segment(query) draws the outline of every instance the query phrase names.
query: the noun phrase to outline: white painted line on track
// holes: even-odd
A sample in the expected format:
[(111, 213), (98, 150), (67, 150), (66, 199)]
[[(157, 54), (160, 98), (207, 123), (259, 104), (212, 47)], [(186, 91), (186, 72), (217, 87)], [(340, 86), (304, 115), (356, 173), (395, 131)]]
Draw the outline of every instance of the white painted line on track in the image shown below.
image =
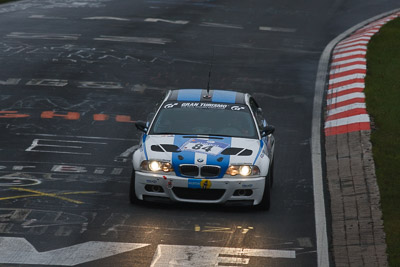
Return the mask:
[(11, 33), (6, 35), (6, 37), (10, 38), (25, 39), (43, 39), (62, 40), (78, 40), (81, 35), (79, 34), (64, 34), (44, 33), (33, 33), (17, 32), (13, 32)]
[(226, 257), (221, 257), (221, 256), (217, 258), (219, 259), (218, 263), (225, 264), (236, 264), (233, 266), (240, 265), (245, 265), (249, 264), (250, 260), (250, 258), (244, 258)]
[[(51, 162), (39, 161), (41, 162), (33, 161), (6, 161), (2, 160), (0, 161), (2, 164), (6, 163), (10, 163), (17, 164), (21, 165), (22, 163), (31, 164), (36, 164), (40, 165), (40, 164), (59, 165), (70, 165), (96, 167), (103, 167), (114, 168), (118, 168), (119, 166), (117, 165), (91, 164), (76, 163), (58, 162)], [(24, 171), (27, 173), (32, 173), (34, 172)], [(45, 173), (49, 173), (47, 172), (42, 172)], [(10, 170), (6, 171), (9, 172), (9, 171)]]
[(140, 139), (134, 139), (116, 138), (105, 137), (89, 136), (83, 136), (65, 135), (47, 134), (20, 133), (16, 133), (15, 135), (28, 136), (36, 136), (51, 137), (55, 137), (72, 138), (91, 139), (97, 139), (122, 141), (136, 141)]
[(173, 42), (169, 39), (163, 38), (140, 37), (136, 37), (120, 36), (107, 36), (101, 35), (100, 37), (96, 38), (94, 38), (94, 40), (99, 41), (104, 41), (123, 42), (131, 42), (138, 43), (157, 44), (164, 45), (167, 43)]
[(334, 115), (351, 110), (356, 109), (366, 109), (366, 104), (364, 103), (356, 103), (352, 104), (344, 106), (337, 108), (332, 109), (328, 109), (327, 116), (331, 116)]
[(228, 24), (214, 23), (206, 22), (202, 22), (202, 23), (198, 25), (201, 26), (207, 27), (224, 28), (239, 29), (243, 29), (243, 26), (237, 25)]
[(173, 24), (177, 24), (184, 25), (189, 23), (189, 21), (181, 20), (169, 20), (157, 18), (147, 18), (143, 21), (148, 22), (161, 22)]
[(81, 88), (92, 88), (111, 89), (122, 89), (125, 87), (119, 82), (105, 82), (87, 81), (80, 81), (78, 87)]
[(325, 122), (325, 128), (328, 128), (341, 126), (355, 123), (370, 122), (369, 115), (367, 114), (360, 114), (362, 115), (357, 115), (339, 119), (333, 120), (329, 120)]
[(345, 67), (332, 69), (330, 72), (330, 74), (337, 74), (353, 70), (366, 70), (366, 65), (360, 64), (356, 64), (349, 66)]
[(280, 32), (293, 33), (297, 31), (297, 29), (291, 28), (272, 27), (265, 26), (261, 26), (260, 25), (259, 30), (264, 31)]
[(64, 20), (68, 18), (62, 17), (55, 17), (51, 16), (39, 15), (32, 15), (28, 18), (37, 19), (53, 19)]
[(124, 21), (130, 21), (130, 19), (123, 18), (117, 17), (102, 16), (98, 16), (96, 17), (86, 17), (82, 19), (85, 20), (107, 20)]
[(88, 262), (97, 260), (144, 247), (149, 246), (149, 244), (135, 243), (104, 242), (96, 241), (91, 241), (67, 247), (52, 250), (44, 252), (38, 252), (25, 238), (11, 237), (0, 237), (0, 263), (5, 264), (28, 264), (53, 265), (72, 266)]
[(323, 106), (323, 99), (327, 72), (330, 59), (330, 55), (332, 50), (335, 45), (341, 38), (337, 37), (326, 46), (320, 58), (316, 77), (315, 90), (313, 104), (313, 111), (311, 135), (311, 146), (312, 166), (313, 184), (314, 206), (315, 225), (317, 253), (317, 267), (329, 267), (330, 265), (328, 246), (327, 226), (326, 221), (325, 201), (323, 181), (322, 159), (321, 140), (321, 125)]
[[(75, 151), (79, 150), (84, 148), (82, 146), (74, 145), (61, 145), (59, 144), (68, 143), (76, 144), (103, 145), (107, 145), (107, 143), (94, 142), (78, 141), (66, 140), (44, 139), (34, 139), (32, 142), (31, 146), (24, 151), (28, 152), (51, 153), (61, 154), (84, 155), (92, 155), (91, 153), (83, 152), (77, 152)], [(45, 150), (50, 148), (66, 149), (70, 149), (73, 151), (47, 150)]]
[(247, 265), (250, 259), (244, 257), (284, 258), (292, 259), (296, 258), (296, 252), (293, 250), (281, 250), (259, 249), (232, 248), (226, 247), (191, 246), (175, 245), (158, 245), (157, 250), (152, 260), (151, 267), (180, 266), (219, 266), (219, 264), (235, 264)]
[(46, 86), (59, 87), (63, 87), (67, 85), (68, 85), (68, 80), (52, 79), (32, 79), (26, 83), (26, 85), (37, 86)]

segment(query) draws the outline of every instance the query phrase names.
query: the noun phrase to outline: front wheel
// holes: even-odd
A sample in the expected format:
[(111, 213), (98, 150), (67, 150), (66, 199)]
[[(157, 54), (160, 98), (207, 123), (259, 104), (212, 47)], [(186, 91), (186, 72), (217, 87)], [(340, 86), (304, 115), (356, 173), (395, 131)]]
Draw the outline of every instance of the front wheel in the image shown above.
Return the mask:
[(273, 187), (274, 177), (274, 160), (272, 160), (272, 164), (271, 162), (269, 173), (271, 174), (269, 174), (270, 180), (270, 185), (271, 189)]
[(270, 175), (268, 175), (265, 179), (265, 185), (264, 190), (263, 197), (261, 201), (256, 207), (257, 209), (262, 210), (268, 211), (270, 208), (270, 190), (271, 186), (270, 181)]
[(129, 193), (130, 203), (132, 204), (136, 204), (140, 202), (141, 201), (137, 198), (135, 188), (135, 170), (132, 171), (132, 172), (130, 184), (130, 189)]

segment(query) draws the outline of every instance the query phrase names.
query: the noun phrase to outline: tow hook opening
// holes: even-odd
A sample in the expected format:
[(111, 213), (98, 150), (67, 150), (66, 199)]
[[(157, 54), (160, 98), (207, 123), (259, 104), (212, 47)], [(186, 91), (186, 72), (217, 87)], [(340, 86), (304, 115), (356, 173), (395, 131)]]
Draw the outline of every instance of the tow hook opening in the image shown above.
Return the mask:
[(249, 189), (239, 189), (235, 191), (233, 195), (236, 196), (251, 196), (253, 194), (253, 190)]
[(164, 192), (164, 190), (161, 186), (157, 185), (146, 185), (145, 188), (146, 191), (151, 192), (160, 193)]

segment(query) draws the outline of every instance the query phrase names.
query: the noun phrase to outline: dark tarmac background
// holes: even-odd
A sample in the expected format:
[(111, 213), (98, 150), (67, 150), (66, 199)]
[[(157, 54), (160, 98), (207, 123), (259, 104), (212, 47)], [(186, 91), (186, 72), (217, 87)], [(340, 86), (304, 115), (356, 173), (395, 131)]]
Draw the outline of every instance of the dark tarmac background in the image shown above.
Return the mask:
[[(282, 250), (296, 252), (296, 258), (276, 258), (250, 257), (249, 266), (317, 266), (310, 146), (312, 110), (315, 78), (319, 58), (326, 44), (339, 34), (359, 22), (397, 7), (397, 1), (275, 1), (226, 1), (208, 0), (190, 1), (166, 0), (160, 1), (94, 0), (32, 0), (5, 4), (0, 7), (0, 237), (23, 237), (40, 252), (62, 248), (90, 241), (145, 243), (150, 246), (87, 263), (86, 266), (150, 266), (158, 244)], [(213, 49), (215, 54), (211, 82), (211, 88), (230, 89), (251, 93), (261, 105), (269, 123), (276, 125), (275, 175), (271, 210), (266, 213), (245, 208), (198, 205), (130, 205), (128, 198), (129, 177), (131, 172), (130, 156), (140, 136), (132, 122), (136, 120), (145, 120), (167, 89), (188, 88), (205, 88)]]

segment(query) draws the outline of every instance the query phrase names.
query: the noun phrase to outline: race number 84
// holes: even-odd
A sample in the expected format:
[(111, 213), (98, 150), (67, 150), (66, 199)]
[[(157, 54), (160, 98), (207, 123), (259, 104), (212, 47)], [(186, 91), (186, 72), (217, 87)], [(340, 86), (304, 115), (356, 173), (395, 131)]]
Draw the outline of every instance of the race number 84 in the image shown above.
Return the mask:
[(213, 146), (209, 145), (206, 146), (200, 143), (195, 144), (194, 147), (193, 145), (191, 149), (196, 150), (204, 150), (206, 152), (210, 152), (212, 150)]

